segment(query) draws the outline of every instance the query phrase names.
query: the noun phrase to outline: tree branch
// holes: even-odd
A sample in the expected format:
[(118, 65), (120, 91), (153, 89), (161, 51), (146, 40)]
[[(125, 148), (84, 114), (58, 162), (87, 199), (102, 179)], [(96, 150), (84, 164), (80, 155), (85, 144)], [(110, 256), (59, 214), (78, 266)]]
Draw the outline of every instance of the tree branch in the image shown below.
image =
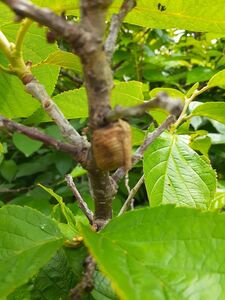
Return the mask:
[(75, 198), (77, 200), (78, 206), (87, 218), (88, 219), (90, 224), (92, 225), (94, 220), (94, 217), (92, 211), (88, 208), (87, 204), (83, 199), (76, 187), (72, 177), (71, 175), (66, 175), (65, 179), (66, 179), (68, 185), (72, 191)]
[(154, 108), (161, 108), (166, 110), (171, 114), (175, 116), (179, 116), (183, 108), (183, 104), (180, 99), (173, 99), (169, 97), (166, 93), (159, 93), (158, 96), (150, 100), (143, 103), (143, 104), (131, 107), (125, 107), (117, 106), (107, 114), (106, 119), (106, 121), (114, 121), (123, 118), (127, 119), (128, 118), (141, 116), (142, 115), (147, 111)]
[[(149, 133), (144, 142), (137, 150), (133, 156), (132, 159), (132, 164), (133, 166), (139, 162), (143, 157), (144, 153), (150, 144), (157, 138), (167, 129), (168, 129), (170, 125), (172, 125), (175, 121), (175, 117), (173, 116), (169, 116), (156, 130), (151, 133)], [(112, 177), (115, 182), (119, 182), (125, 175), (126, 174), (126, 170), (123, 168), (119, 168), (113, 175)]]
[(139, 180), (138, 182), (133, 188), (130, 192), (127, 199), (126, 200), (119, 213), (118, 216), (122, 215), (122, 214), (128, 210), (131, 205), (133, 199), (135, 195), (143, 183), (144, 181), (144, 174)]
[(79, 87), (83, 84), (83, 80), (78, 77), (75, 76), (70, 74), (69, 72), (62, 69), (60, 70), (60, 74), (68, 78), (73, 82), (77, 84)]
[(85, 270), (83, 276), (83, 277), (79, 283), (71, 290), (70, 295), (70, 299), (73, 300), (79, 300), (83, 299), (83, 296), (85, 292), (90, 292), (93, 288), (94, 287), (93, 276), (96, 266), (96, 264), (91, 256), (88, 256), (85, 261)]
[[(85, 52), (81, 58), (84, 70), (84, 79), (88, 97), (89, 109), (89, 127), (93, 131), (105, 124), (105, 117), (111, 108), (110, 104), (111, 90), (113, 87), (112, 71), (108, 62), (106, 56), (103, 46), (106, 24), (105, 22), (107, 10), (112, 1), (113, 0), (91, 0), (81, 0), (81, 24), (85, 29), (86, 31), (91, 32), (95, 39), (90, 42), (90, 52), (85, 54)], [(116, 192), (115, 182), (109, 177), (109, 172), (100, 170), (97, 166), (94, 155), (92, 156), (92, 160), (90, 164), (89, 173), (90, 184), (95, 204), (95, 220), (94, 222), (98, 229), (104, 226), (112, 216), (112, 200)]]
[(108, 59), (110, 62), (115, 51), (116, 46), (116, 42), (118, 35), (120, 27), (123, 21), (126, 16), (136, 5), (136, 0), (124, 0), (122, 5), (118, 14), (113, 14), (111, 20), (110, 28), (110, 32), (105, 43), (105, 51)]
[(79, 151), (83, 151), (88, 148), (89, 148), (89, 145), (79, 134), (72, 126), (69, 122), (64, 116), (63, 114), (47, 93), (44, 86), (37, 81), (36, 79), (32, 79), (32, 81), (27, 84), (26, 85), (26, 91), (29, 93), (41, 103), (43, 108), (51, 118), (58, 126), (61, 131), (62, 135), (72, 144), (75, 145), (78, 150)]
[(47, 146), (53, 147), (53, 148), (57, 150), (68, 154), (72, 156), (76, 161), (80, 163), (85, 167), (86, 167), (87, 163), (87, 151), (85, 154), (85, 151), (82, 152), (77, 148), (70, 144), (68, 144), (58, 141), (55, 139), (49, 136), (44, 134), (37, 129), (38, 128), (28, 127), (10, 120), (2, 116), (0, 116), (0, 127), (7, 129), (10, 133), (17, 132), (24, 134), (32, 139), (37, 140), (42, 142)]

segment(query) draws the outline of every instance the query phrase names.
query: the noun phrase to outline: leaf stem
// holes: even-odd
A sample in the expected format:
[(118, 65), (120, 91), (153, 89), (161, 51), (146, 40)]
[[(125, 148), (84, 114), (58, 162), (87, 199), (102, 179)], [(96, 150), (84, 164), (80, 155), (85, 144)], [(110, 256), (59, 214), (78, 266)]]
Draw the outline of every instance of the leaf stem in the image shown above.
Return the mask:
[(20, 28), (17, 35), (15, 44), (16, 52), (20, 54), (21, 56), (22, 47), (25, 36), (28, 30), (32, 23), (32, 20), (28, 19), (24, 19), (21, 24)]
[(27, 74), (30, 74), (30, 67), (26, 65), (22, 56), (21, 52), (18, 52), (15, 44), (14, 43), (10, 43), (1, 30), (0, 32), (0, 48), (9, 61), (10, 63), (9, 69), (5, 68), (6, 67), (1, 66), (1, 70), (3, 70), (9, 73), (16, 75), (21, 79)]
[(10, 68), (4, 67), (4, 66), (0, 64), (0, 71), (2, 71), (6, 73), (13, 74), (15, 74), (14, 71), (9, 69)]
[(127, 199), (124, 204), (119, 213), (118, 216), (122, 215), (124, 212), (128, 210), (130, 206), (135, 195), (143, 183), (144, 181), (144, 174), (139, 180), (137, 183), (130, 192)]
[(11, 58), (11, 44), (3, 33), (4, 32), (0, 31), (0, 48), (4, 54), (5, 54), (9, 61)]
[(190, 104), (195, 98), (209, 89), (209, 86), (207, 85), (202, 88), (203, 89), (197, 90), (195, 90), (191, 96), (192, 97), (186, 98), (185, 99), (185, 103), (182, 111), (177, 121), (171, 126), (171, 130), (170, 130), (172, 133), (176, 131), (176, 129), (180, 126), (183, 121), (187, 119), (187, 111)]

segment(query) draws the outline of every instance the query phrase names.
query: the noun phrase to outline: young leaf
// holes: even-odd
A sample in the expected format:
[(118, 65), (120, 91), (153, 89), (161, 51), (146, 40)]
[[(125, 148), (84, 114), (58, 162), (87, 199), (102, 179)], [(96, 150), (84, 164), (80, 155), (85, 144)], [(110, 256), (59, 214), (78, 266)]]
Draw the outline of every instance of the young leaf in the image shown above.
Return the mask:
[(4, 160), (2, 164), (1, 165), (0, 172), (3, 178), (10, 182), (13, 180), (17, 172), (17, 166), (14, 160)]
[(22, 134), (18, 133), (14, 133), (13, 136), (13, 142), (14, 144), (17, 148), (19, 150), (23, 153), (24, 153), (26, 157), (28, 157), (38, 150), (40, 149), (43, 144), (42, 142), (36, 141)]
[(76, 178), (84, 175), (87, 174), (87, 170), (86, 170), (79, 165), (78, 165), (71, 171), (70, 175), (74, 178)]
[(212, 202), (210, 208), (212, 210), (221, 210), (221, 208), (224, 212), (225, 204), (225, 190), (218, 190), (215, 195), (215, 197)]
[(213, 87), (217, 86), (222, 87), (224, 87), (225, 85), (225, 70), (223, 70), (217, 73), (209, 80), (208, 85), (210, 88)]
[(148, 208), (133, 211), (111, 221), (100, 233), (96, 233), (81, 224), (81, 230), (86, 244), (102, 271), (110, 280), (121, 300), (169, 300), (204, 299), (211, 300), (225, 298), (225, 268), (224, 261), (225, 233), (224, 229), (225, 215), (209, 212), (202, 213), (196, 209), (184, 208), (178, 208), (168, 205), (150, 209)]
[(56, 223), (52, 220), (36, 210), (27, 207), (23, 207), (12, 205), (7, 205), (0, 209), (0, 246), (1, 250), (0, 255), (0, 293), (1, 297), (7, 296), (9, 294), (17, 287), (23, 284), (39, 270), (51, 257), (58, 248), (62, 245), (63, 241), (62, 237)]
[(64, 216), (71, 228), (74, 232), (75, 233), (77, 232), (76, 228), (77, 226), (75, 218), (71, 210), (67, 207), (63, 201), (63, 198), (55, 193), (52, 189), (46, 187), (40, 184), (38, 185), (42, 188), (53, 197), (56, 199), (60, 206), (62, 212)]
[(48, 65), (48, 64), (52, 65), (56, 65), (60, 67), (62, 67), (66, 69), (70, 69), (74, 70), (79, 73), (82, 72), (82, 68), (79, 57), (69, 52), (59, 50), (49, 54), (49, 56), (44, 60), (37, 65), (41, 65), (45, 64)]
[(192, 206), (198, 208), (206, 209), (210, 205), (210, 201), (213, 199), (216, 187), (216, 177), (215, 173), (208, 163), (205, 161), (184, 142), (182, 138), (178, 136), (168, 134), (155, 140), (146, 152), (144, 156), (144, 164), (145, 182), (149, 199), (151, 206), (155, 206), (163, 204), (174, 203), (180, 206)]
[(193, 116), (204, 116), (220, 122), (224, 124), (225, 124), (225, 102), (207, 102), (195, 108), (192, 113)]
[(187, 91), (186, 96), (187, 98), (191, 97), (195, 90), (197, 90), (199, 86), (199, 82), (197, 82)]

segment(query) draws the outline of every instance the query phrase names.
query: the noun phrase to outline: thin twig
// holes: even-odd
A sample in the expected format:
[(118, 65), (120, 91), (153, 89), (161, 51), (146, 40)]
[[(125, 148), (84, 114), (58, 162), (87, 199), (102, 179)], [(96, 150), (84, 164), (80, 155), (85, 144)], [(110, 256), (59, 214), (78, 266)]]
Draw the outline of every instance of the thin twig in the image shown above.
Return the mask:
[(173, 126), (172, 131), (173, 132), (177, 129), (186, 117), (188, 115), (186, 115), (188, 108), (190, 104), (195, 98), (203, 93), (209, 89), (211, 88), (207, 85), (200, 89), (201, 90), (196, 89), (190, 97), (185, 99), (185, 103), (184, 104), (183, 109), (178, 119)]
[[(125, 177), (125, 186), (128, 192), (128, 196), (131, 192), (131, 190), (129, 184), (129, 174), (128, 171)], [(130, 206), (133, 211), (134, 208), (134, 199), (132, 198), (130, 202)]]
[(9, 74), (13, 75), (16, 73), (14, 71), (9, 69), (10, 68), (4, 67), (4, 66), (0, 64), (0, 71), (2, 71)]
[(96, 266), (96, 264), (91, 256), (88, 256), (85, 261), (85, 270), (82, 278), (80, 282), (71, 290), (70, 295), (70, 299), (73, 300), (79, 300), (83, 299), (83, 296), (85, 292), (90, 292), (93, 288), (94, 287), (93, 276)]
[(80, 153), (80, 149), (75, 147), (75, 146), (70, 144), (64, 143), (55, 139), (54, 138), (43, 133), (36, 128), (32, 127), (28, 127), (8, 119), (0, 115), (0, 130), (2, 128), (1, 127), (7, 129), (10, 133), (17, 132), (24, 134), (32, 139), (37, 140), (43, 142), (46, 146), (50, 146), (54, 148), (59, 151), (66, 153), (70, 155), (78, 162), (80, 162), (85, 168), (86, 164), (87, 152), (85, 154), (85, 151), (81, 152)]
[(62, 69), (61, 68), (60, 74), (68, 78), (73, 82), (79, 85), (80, 87), (83, 83), (83, 80), (75, 76), (70, 74), (66, 71)]
[(16, 48), (16, 50), (19, 54), (22, 50), (23, 44), (26, 34), (28, 30), (32, 24), (32, 21), (28, 19), (24, 19), (21, 23), (20, 30), (19, 28), (18, 33), (17, 35), (15, 44)]
[(109, 121), (114, 121), (123, 118), (128, 119), (126, 118), (137, 117), (143, 115), (145, 112), (151, 109), (158, 108), (165, 109), (171, 114), (175, 116), (179, 116), (182, 111), (183, 107), (183, 102), (179, 99), (173, 99), (167, 95), (168, 94), (162, 92), (157, 95), (158, 96), (154, 98), (148, 101), (147, 101), (140, 105), (130, 107), (126, 107), (116, 106), (114, 110), (112, 110), (107, 114), (106, 119), (109, 123)]
[[(132, 164), (133, 166), (143, 158), (143, 155), (145, 151), (152, 142), (158, 137), (166, 130), (170, 127), (169, 126), (175, 122), (175, 117), (173, 116), (169, 116), (156, 130), (151, 133), (149, 133), (144, 142), (137, 150), (133, 156), (132, 159)], [(125, 175), (126, 174), (126, 170), (124, 168), (120, 168), (113, 174), (112, 178), (113, 178), (115, 182), (119, 182)]]
[(130, 192), (129, 196), (128, 197), (120, 211), (118, 215), (119, 216), (123, 214), (124, 212), (128, 210), (130, 206), (135, 195), (143, 183), (144, 181), (144, 174), (139, 180), (138, 182)]
[(9, 60), (10, 60), (11, 54), (11, 45), (7, 38), (6, 37), (3, 33), (4, 32), (0, 31), (0, 48)]
[(71, 175), (66, 175), (65, 180), (66, 178), (67, 184), (70, 188), (72, 190), (73, 194), (77, 201), (79, 207), (84, 214), (88, 219), (91, 225), (93, 224), (94, 218), (92, 211), (89, 209), (87, 204), (83, 199), (76, 187), (72, 177)]
[(18, 193), (31, 190), (31, 189), (36, 186), (33, 185), (28, 187), (23, 187), (15, 189), (10, 189), (4, 188), (0, 189), (0, 193)]
[(115, 51), (116, 46), (116, 42), (118, 35), (120, 27), (124, 19), (127, 15), (136, 5), (136, 1), (134, 0), (124, 0), (122, 5), (118, 14), (113, 14), (111, 19), (110, 28), (110, 32), (105, 43), (105, 50), (108, 60), (111, 61), (113, 54)]

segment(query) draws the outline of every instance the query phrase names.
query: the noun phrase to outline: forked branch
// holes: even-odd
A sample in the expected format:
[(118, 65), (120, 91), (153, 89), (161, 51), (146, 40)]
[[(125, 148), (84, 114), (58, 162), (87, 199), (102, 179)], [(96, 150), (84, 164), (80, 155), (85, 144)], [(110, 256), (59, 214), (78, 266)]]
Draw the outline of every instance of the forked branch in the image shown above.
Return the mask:
[(8, 119), (2, 116), (0, 116), (0, 128), (4, 129), (4, 128), (8, 131), (12, 133), (16, 132), (21, 133), (31, 138), (32, 139), (37, 140), (42, 142), (48, 147), (52, 147), (57, 150), (68, 154), (72, 156), (76, 161), (81, 163), (85, 167), (87, 163), (86, 161), (87, 157), (87, 153), (83, 152), (80, 152), (80, 150), (74, 146), (70, 144), (64, 143), (55, 139), (54, 138), (43, 133), (36, 128), (32, 127), (28, 127)]
[(122, 5), (118, 14), (113, 14), (111, 20), (110, 26), (110, 30), (109, 34), (105, 43), (105, 50), (107, 57), (109, 61), (110, 62), (112, 58), (114, 51), (115, 53), (116, 43), (120, 27), (124, 19), (127, 15), (136, 5), (136, 0), (124, 0)]
[(71, 189), (76, 200), (77, 200), (78, 206), (87, 218), (88, 219), (90, 224), (92, 225), (94, 221), (94, 216), (92, 212), (88, 207), (87, 203), (85, 202), (77, 189), (75, 184), (71, 175), (66, 175), (66, 179), (68, 187)]
[(159, 93), (156, 97), (139, 105), (130, 107), (125, 107), (117, 106), (107, 114), (106, 119), (108, 121), (114, 121), (119, 119), (122, 118), (128, 119), (128, 118), (141, 116), (146, 112), (150, 110), (155, 108), (159, 108), (163, 109), (167, 111), (172, 115), (177, 116), (179, 116), (183, 108), (183, 104), (180, 99), (173, 99), (170, 97), (165, 93)]

